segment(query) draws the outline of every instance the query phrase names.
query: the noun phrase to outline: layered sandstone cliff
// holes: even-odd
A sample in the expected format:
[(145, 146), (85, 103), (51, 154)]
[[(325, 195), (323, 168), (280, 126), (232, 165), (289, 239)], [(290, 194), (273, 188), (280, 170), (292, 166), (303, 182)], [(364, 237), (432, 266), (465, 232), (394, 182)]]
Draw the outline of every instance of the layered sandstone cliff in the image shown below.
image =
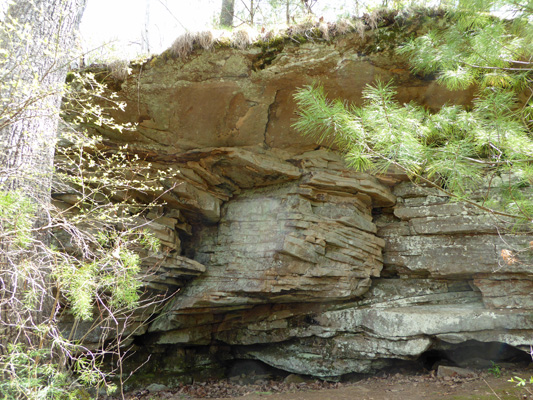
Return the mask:
[[(361, 104), (361, 91), (376, 79), (395, 80), (399, 101), (415, 101), (435, 110), (446, 102), (469, 103), (473, 91), (449, 92), (431, 80), (411, 75), (406, 65), (394, 54), (394, 47), (420, 27), (415, 24), (394, 24), (367, 32), (363, 38), (354, 32), (329, 41), (319, 39), (301, 44), (288, 39), (270, 48), (267, 43), (240, 50), (224, 47), (209, 51), (197, 50), (185, 59), (156, 58), (133, 68), (133, 72), (125, 81), (115, 82), (118, 95), (127, 102), (126, 113), (115, 116), (121, 121), (137, 123), (136, 128), (123, 134), (101, 130), (111, 148), (128, 142), (129, 148), (155, 167), (180, 169), (176, 178), (165, 183), (168, 192), (162, 195), (166, 205), (149, 216), (155, 235), (160, 238), (165, 251), (145, 258), (145, 265), (161, 264), (148, 286), (157, 291), (178, 292), (136, 335), (137, 352), (155, 354), (145, 371), (158, 371), (154, 378), (175, 383), (192, 371), (219, 367), (231, 359), (254, 359), (286, 371), (334, 379), (348, 373), (368, 373), (404, 360), (416, 360), (428, 352), (495, 342), (528, 352), (533, 338), (533, 261), (531, 252), (520, 252), (519, 262), (509, 266), (499, 257), (503, 249), (521, 249), (532, 239), (528, 231), (510, 232), (475, 207), (451, 202), (439, 189), (415, 186), (399, 173), (374, 177), (348, 169), (339, 152), (302, 137), (291, 128), (296, 113), (292, 96), (296, 88), (319, 79), (331, 97)], [(499, 354), (479, 354), (480, 358), (497, 359)]]

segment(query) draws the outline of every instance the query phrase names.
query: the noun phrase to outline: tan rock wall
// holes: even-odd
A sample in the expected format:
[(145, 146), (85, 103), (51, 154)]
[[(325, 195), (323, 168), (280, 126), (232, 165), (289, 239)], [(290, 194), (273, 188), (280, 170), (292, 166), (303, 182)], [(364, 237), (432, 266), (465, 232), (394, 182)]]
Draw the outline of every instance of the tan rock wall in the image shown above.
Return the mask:
[(451, 93), (432, 82), (412, 75), (392, 50), (368, 52), (377, 31), (362, 39), (354, 33), (330, 42), (309, 43), (299, 46), (287, 41), (270, 65), (256, 71), (254, 66), (264, 50), (256, 46), (244, 51), (226, 48), (195, 52), (185, 60), (164, 60), (161, 56), (135, 68), (117, 93), (128, 103), (126, 114), (116, 115), (122, 121), (138, 123), (137, 128), (122, 135), (103, 131), (111, 147), (124, 142), (158, 168), (172, 167), (180, 171), (174, 180), (165, 182), (168, 193), (157, 192), (167, 204), (152, 217), (154, 234), (165, 244), (166, 253), (152, 254), (144, 262), (162, 265), (147, 286), (160, 291), (181, 289), (148, 328), (148, 333), (141, 331), (149, 352), (168, 345), (183, 346), (225, 344), (236, 346), (233, 357), (257, 359), (287, 371), (329, 377), (354, 372), (371, 372), (397, 359), (414, 360), (425, 351), (470, 340), (505, 343), (527, 351), (533, 335), (531, 294), (533, 261), (530, 252), (523, 252), (515, 265), (502, 264), (501, 250), (523, 248), (532, 238), (528, 232), (509, 232), (475, 207), (451, 202), (440, 190), (416, 187), (399, 173), (376, 177), (349, 170), (338, 153), (299, 136), (291, 127), (295, 117), (294, 89), (319, 79), (331, 95), (360, 105), (362, 89), (377, 78), (399, 83), (399, 101), (416, 101), (433, 110), (450, 101), (462, 104), (471, 101), (472, 91)]

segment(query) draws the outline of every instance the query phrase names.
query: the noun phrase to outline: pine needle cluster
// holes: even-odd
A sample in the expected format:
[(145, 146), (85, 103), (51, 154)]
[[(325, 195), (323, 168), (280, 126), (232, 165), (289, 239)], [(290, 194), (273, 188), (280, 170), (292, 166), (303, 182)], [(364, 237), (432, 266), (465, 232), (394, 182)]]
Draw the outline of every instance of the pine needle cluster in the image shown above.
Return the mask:
[(402, 169), (414, 180), (421, 180), (438, 186), (457, 198), (463, 199), (471, 194), (485, 182), (498, 181), (503, 187), (490, 186), (493, 193), (505, 194), (506, 201), (500, 202), (501, 212), (529, 220), (533, 217), (533, 203), (522, 189), (533, 182), (533, 25), (529, 22), (533, 14), (533, 10), (514, 1), (499, 7), (512, 18), (497, 17), (494, 12), (494, 2), (460, 1), (458, 7), (448, 12), (449, 24), (443, 28), (434, 30), (405, 44), (397, 51), (408, 58), (415, 73), (436, 75), (438, 82), (453, 90), (476, 87), (476, 95), (471, 107), (448, 105), (433, 113), (414, 103), (402, 105), (395, 100), (395, 91), (392, 83), (377, 82), (363, 91), (364, 103), (362, 107), (349, 106), (341, 100), (329, 100), (321, 85), (313, 84), (300, 89), (295, 96), (299, 109), (299, 117), (294, 127), (302, 133), (323, 140), (330, 137), (342, 149), (349, 164), (359, 170), (383, 172), (393, 165)]

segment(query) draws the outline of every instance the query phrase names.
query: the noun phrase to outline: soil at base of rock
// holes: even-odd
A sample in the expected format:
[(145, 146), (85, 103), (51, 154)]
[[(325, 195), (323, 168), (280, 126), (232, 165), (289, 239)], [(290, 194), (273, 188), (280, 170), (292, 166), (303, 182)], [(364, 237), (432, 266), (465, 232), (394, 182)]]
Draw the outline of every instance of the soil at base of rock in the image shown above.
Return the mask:
[[(516, 369), (502, 370), (499, 378), (485, 371), (475, 371), (472, 377), (452, 376), (438, 377), (435, 370), (429, 373), (410, 375), (397, 373), (363, 379), (356, 382), (338, 383), (319, 381), (304, 381), (300, 383), (289, 383), (281, 381), (265, 380), (260, 377), (252, 384), (242, 384), (237, 380), (230, 380), (184, 385), (178, 388), (153, 392), (146, 389), (126, 394), (125, 400), (202, 399), (277, 400), (351, 400), (355, 398), (359, 400), (428, 400), (449, 399), (462, 400), (470, 399), (533, 400), (533, 386), (519, 387), (514, 383), (508, 381), (511, 377), (518, 376), (528, 378), (533, 372), (529, 369)], [(113, 400), (119, 398), (110, 397), (105, 400)]]

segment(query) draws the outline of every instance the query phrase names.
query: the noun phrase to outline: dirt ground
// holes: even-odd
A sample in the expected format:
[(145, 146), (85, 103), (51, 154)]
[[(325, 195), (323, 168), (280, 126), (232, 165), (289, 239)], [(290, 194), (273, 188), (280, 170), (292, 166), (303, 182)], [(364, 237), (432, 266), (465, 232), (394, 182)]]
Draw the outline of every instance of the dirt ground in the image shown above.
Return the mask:
[(365, 400), (423, 400), (454, 399), (458, 400), (469, 399), (506, 399), (533, 399), (533, 395), (502, 378), (486, 377), (487, 378), (468, 381), (460, 381), (454, 382), (427, 380), (395, 380), (391, 381), (370, 379), (354, 384), (344, 385), (340, 388), (309, 391), (288, 392), (275, 394), (254, 393), (241, 397), (242, 400)]
[(533, 400), (533, 385), (529, 384), (525, 387), (519, 387), (507, 380), (513, 376), (530, 377), (532, 370), (503, 370), (501, 376), (497, 377), (485, 371), (476, 371), (474, 377), (461, 377), (457, 376), (437, 377), (434, 371), (423, 374), (397, 374), (380, 377), (373, 377), (350, 383), (300, 382), (259, 381), (254, 384), (245, 385), (229, 381), (224, 381), (187, 385), (171, 390), (155, 391), (144, 390), (128, 394), (126, 399), (151, 400), (175, 400), (179, 399), (188, 400), (210, 399), (223, 400), (231, 399), (244, 400), (430, 400), (444, 399), (467, 400), (490, 400)]

